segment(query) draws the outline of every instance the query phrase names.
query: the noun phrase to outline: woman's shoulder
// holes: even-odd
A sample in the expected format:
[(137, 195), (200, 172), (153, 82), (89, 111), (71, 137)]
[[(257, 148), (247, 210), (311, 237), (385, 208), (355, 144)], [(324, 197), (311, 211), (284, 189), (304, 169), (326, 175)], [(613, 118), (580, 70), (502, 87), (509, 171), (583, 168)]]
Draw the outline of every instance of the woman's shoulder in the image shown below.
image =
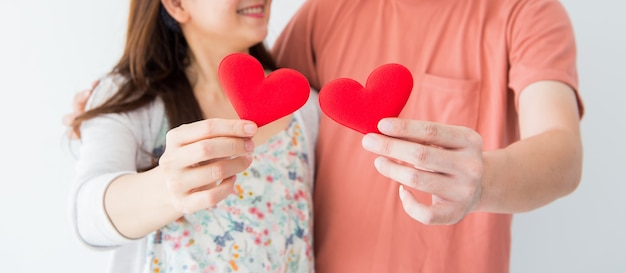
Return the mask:
[[(116, 119), (123, 119), (132, 124), (138, 125), (147, 126), (153, 123), (160, 125), (165, 115), (165, 107), (161, 98), (157, 96), (154, 101), (144, 106), (138, 108), (134, 110), (122, 113), (115, 113), (105, 114), (102, 116), (112, 117), (116, 117)], [(99, 79), (98, 85), (93, 90), (88, 100), (85, 109), (92, 109), (103, 104), (117, 93), (124, 85), (129, 80), (125, 77), (118, 74), (109, 74)]]
[(121, 75), (117, 74), (107, 74), (99, 79), (97, 86), (93, 90), (86, 105), (86, 109), (91, 109), (96, 107), (102, 104), (112, 97), (115, 93), (116, 94), (126, 81), (126, 78)]

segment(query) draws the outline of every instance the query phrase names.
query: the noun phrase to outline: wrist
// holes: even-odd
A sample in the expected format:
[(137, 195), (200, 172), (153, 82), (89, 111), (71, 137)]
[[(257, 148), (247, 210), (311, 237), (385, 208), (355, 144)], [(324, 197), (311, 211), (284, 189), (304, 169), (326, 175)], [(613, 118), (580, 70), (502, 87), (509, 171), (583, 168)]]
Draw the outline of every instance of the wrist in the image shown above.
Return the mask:
[(481, 179), (479, 192), (476, 203), (472, 211), (475, 212), (493, 212), (497, 211), (499, 195), (497, 192), (497, 187), (494, 187), (495, 183), (493, 182), (498, 179), (497, 168), (494, 167), (496, 162), (502, 163), (507, 161), (506, 153), (502, 152), (493, 151), (489, 152), (483, 152), (483, 173)]

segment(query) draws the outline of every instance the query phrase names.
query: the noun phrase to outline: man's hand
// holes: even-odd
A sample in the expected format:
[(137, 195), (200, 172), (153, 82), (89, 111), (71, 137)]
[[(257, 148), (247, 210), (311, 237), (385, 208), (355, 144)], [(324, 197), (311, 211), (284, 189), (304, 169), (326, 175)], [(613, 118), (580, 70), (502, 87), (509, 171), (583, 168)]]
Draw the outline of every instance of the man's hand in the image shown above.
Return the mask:
[[(468, 128), (422, 121), (392, 118), (386, 118), (379, 123), (378, 128), (385, 135), (377, 134), (367, 134), (363, 139), (362, 145), (367, 150), (380, 155), (374, 162), (376, 168), (381, 174), (402, 184), (399, 194), (406, 213), (416, 220), (424, 224), (456, 224), (475, 208), (481, 196), (481, 181), (483, 173), (482, 144), (482, 139), (479, 134)], [(412, 188), (432, 195), (432, 205), (427, 205), (419, 202), (404, 186)]]
[(524, 89), (519, 98), (519, 118), (520, 140), (500, 149), (482, 151), (482, 137), (476, 132), (468, 128), (421, 121), (392, 118), (382, 119), (378, 126), (382, 134), (368, 134), (363, 139), (363, 148), (380, 155), (373, 163), (381, 174), (406, 186), (432, 195), (432, 205), (420, 204), (409, 191), (400, 189), (400, 196), (405, 211), (413, 218), (425, 224), (453, 224), (464, 218), (469, 212), (478, 211), (498, 213), (516, 213), (534, 210), (574, 191), (580, 182), (582, 165), (582, 147), (579, 124), (581, 115), (575, 92), (568, 85), (553, 81), (542, 81), (531, 84)]
[(68, 138), (73, 139), (78, 139), (78, 135), (72, 130), (71, 125), (75, 118), (81, 114), (85, 112), (86, 104), (92, 92), (99, 83), (99, 81), (94, 81), (90, 89), (83, 90), (75, 94), (72, 102), (72, 106), (73, 112), (67, 114), (63, 116), (62, 121), (64, 125), (68, 127), (67, 134)]

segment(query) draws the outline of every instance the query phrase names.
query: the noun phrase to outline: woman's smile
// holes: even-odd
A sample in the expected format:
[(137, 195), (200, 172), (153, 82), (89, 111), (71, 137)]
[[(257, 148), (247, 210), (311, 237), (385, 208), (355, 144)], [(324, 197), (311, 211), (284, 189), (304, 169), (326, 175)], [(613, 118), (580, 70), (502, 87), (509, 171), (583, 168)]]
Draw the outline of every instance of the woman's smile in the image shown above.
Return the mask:
[(261, 18), (265, 17), (265, 6), (261, 4), (251, 6), (236, 10), (238, 14), (257, 18)]

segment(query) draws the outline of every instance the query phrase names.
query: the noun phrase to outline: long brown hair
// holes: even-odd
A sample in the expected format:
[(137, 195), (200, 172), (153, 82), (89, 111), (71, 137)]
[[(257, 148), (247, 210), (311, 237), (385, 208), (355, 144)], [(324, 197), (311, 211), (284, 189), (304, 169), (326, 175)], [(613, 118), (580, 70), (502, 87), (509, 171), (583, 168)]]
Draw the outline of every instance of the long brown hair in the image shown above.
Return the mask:
[[(109, 74), (116, 75), (121, 75), (125, 80), (116, 93), (109, 99), (101, 105), (89, 110), (75, 118), (72, 124), (72, 129), (80, 136), (80, 124), (84, 121), (102, 114), (130, 112), (146, 105), (159, 97), (163, 100), (166, 114), (170, 123), (170, 128), (203, 119), (203, 115), (199, 105), (196, 100), (190, 83), (185, 74), (185, 69), (189, 64), (189, 48), (183, 35), (178, 26), (172, 26), (173, 19), (167, 13), (159, 0), (131, 0), (130, 5), (125, 47), (122, 57)], [(275, 70), (277, 67), (262, 42), (250, 47), (249, 53), (261, 62), (266, 70)]]

